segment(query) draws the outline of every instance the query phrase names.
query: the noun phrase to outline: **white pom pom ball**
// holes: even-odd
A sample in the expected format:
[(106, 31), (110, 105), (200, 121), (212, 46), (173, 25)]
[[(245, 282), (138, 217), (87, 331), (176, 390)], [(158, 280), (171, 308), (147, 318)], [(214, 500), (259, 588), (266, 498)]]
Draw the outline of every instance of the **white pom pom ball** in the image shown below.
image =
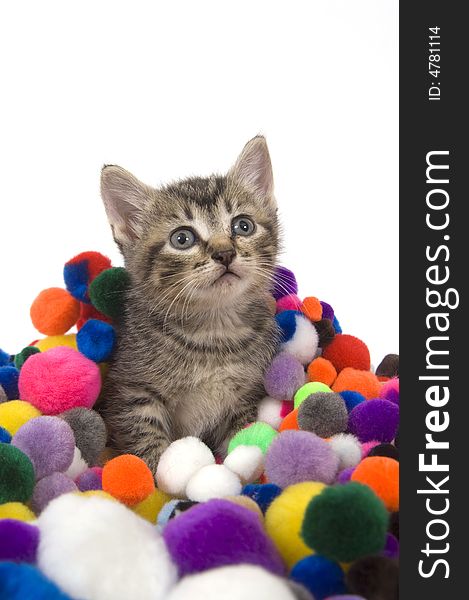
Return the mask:
[(214, 498), (222, 498), (226, 496), (235, 496), (241, 493), (242, 486), (239, 477), (225, 466), (215, 464), (208, 465), (197, 471), (189, 481), (186, 488), (186, 495), (188, 499), (199, 502), (204, 502)]
[(263, 398), (259, 404), (257, 421), (261, 421), (266, 423), (275, 429), (278, 429), (284, 417), (281, 417), (282, 401), (273, 398), (269, 396)]
[(252, 483), (258, 480), (264, 471), (264, 455), (258, 446), (239, 445), (227, 456), (224, 462), (225, 466), (238, 476), (243, 484)]
[(362, 458), (362, 451), (360, 442), (354, 435), (350, 434), (338, 433), (340, 434), (333, 435), (330, 439), (330, 443), (333, 450), (339, 458), (339, 470), (357, 466)]
[(128, 600), (133, 597), (142, 600), (158, 600), (166, 598), (170, 589), (176, 582), (177, 570), (170, 558), (163, 539), (153, 526), (120, 503), (100, 497), (75, 494), (66, 494), (52, 501), (41, 514), (37, 522), (40, 530), (40, 541), (38, 551), (38, 565), (42, 572), (51, 579), (65, 592), (74, 598), (85, 598), (89, 600)]
[(301, 315), (295, 315), (296, 324), (296, 328), (292, 338), (286, 342), (282, 344), (282, 351), (290, 354), (296, 357), (298, 361), (305, 365), (309, 364), (315, 357), (318, 349), (319, 339), (316, 329), (310, 321), (310, 320)]
[(197, 574), (184, 577), (172, 591), (169, 595), (167, 600), (250, 600), (254, 599), (259, 600), (295, 600), (295, 596), (282, 579), (257, 566), (249, 565), (233, 565), (210, 570)]
[(71, 464), (65, 472), (67, 476), (74, 480), (80, 475), (86, 471), (89, 467), (83, 458), (81, 452), (79, 448), (75, 446), (73, 459)]
[(216, 463), (212, 452), (202, 441), (195, 437), (190, 436), (174, 441), (166, 450), (162, 455), (159, 462), (156, 473), (157, 487), (161, 490), (173, 496), (184, 496), (187, 485), (192, 476), (203, 467)]

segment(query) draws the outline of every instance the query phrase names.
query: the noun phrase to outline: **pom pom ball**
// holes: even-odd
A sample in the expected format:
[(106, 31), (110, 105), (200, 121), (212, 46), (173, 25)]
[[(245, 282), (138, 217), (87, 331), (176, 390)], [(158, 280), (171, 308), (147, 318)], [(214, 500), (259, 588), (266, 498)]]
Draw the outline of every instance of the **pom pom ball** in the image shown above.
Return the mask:
[(63, 346), (71, 348), (77, 350), (76, 338), (76, 334), (65, 334), (67, 335), (49, 336), (39, 340), (35, 342), (35, 347), (37, 347), (41, 352), (45, 352), (49, 349)]
[(77, 335), (77, 346), (79, 351), (86, 357), (95, 362), (102, 362), (109, 359), (114, 349), (116, 339), (116, 335), (113, 326), (103, 321), (96, 319), (90, 319), (82, 326)]
[(348, 367), (360, 370), (369, 371), (370, 367), (370, 354), (367, 346), (359, 339), (353, 336), (345, 334), (337, 334), (328, 346), (324, 350), (322, 356), (333, 364), (337, 371), (339, 372)]
[(327, 320), (333, 321), (334, 317), (335, 316), (334, 311), (331, 305), (324, 301), (320, 301), (320, 302), (322, 309), (322, 318), (325, 319), (329, 319)]
[(70, 328), (74, 326), (78, 319), (80, 311), (80, 303), (67, 291), (60, 288), (50, 288), (42, 291), (36, 298), (31, 306), (30, 312), (31, 320), (35, 328), (41, 333), (48, 336), (61, 335), (65, 334)]
[(281, 298), (276, 301), (276, 313), (279, 313), (285, 310), (291, 310), (302, 311), (302, 302), (296, 294), (290, 294)]
[(0, 367), (0, 384), (8, 400), (13, 400), (18, 398), (18, 387), (19, 371), (14, 365), (10, 365)]
[(0, 426), (0, 443), (10, 443), (12, 438), (12, 437), (8, 430)]
[(100, 371), (97, 365), (75, 350), (65, 347), (59, 347), (31, 356), (24, 365), (20, 373), (19, 386), (21, 399), (28, 401), (44, 413), (54, 415), (77, 406), (84, 406), (90, 409), (97, 399), (101, 385)]
[(282, 414), (283, 402), (266, 395), (259, 404), (258, 409), (257, 421), (266, 423), (276, 430), (282, 421)]
[(399, 376), (399, 355), (395, 354), (387, 354), (383, 359), (379, 365), (376, 370), (376, 376), (383, 376), (391, 378)]
[(384, 548), (381, 554), (389, 558), (399, 558), (399, 543), (396, 537), (392, 534), (388, 532), (386, 539), (386, 543)]
[(155, 488), (152, 493), (139, 503), (133, 506), (132, 510), (141, 517), (154, 524), (156, 523), (158, 515), (163, 506), (170, 500), (170, 497), (166, 494)]
[(316, 435), (306, 431), (292, 431), (283, 431), (273, 443), (266, 456), (265, 467), (265, 472), (269, 481), (278, 485), (283, 488), (293, 484), (308, 481), (317, 481), (329, 484), (333, 482), (338, 470), (339, 460), (329, 444)]
[(280, 487), (272, 483), (268, 483), (266, 484), (248, 484), (243, 488), (242, 493), (243, 495), (252, 499), (259, 507), (264, 514), (273, 501), (282, 491)]
[(93, 490), (102, 490), (102, 469), (98, 468), (89, 468), (82, 473), (76, 478), (75, 482), (79, 490), (83, 492)]
[(329, 443), (331, 447), (338, 457), (339, 459), (339, 470), (350, 468), (358, 465), (362, 458), (361, 446), (356, 437), (350, 434), (339, 433), (339, 434), (332, 436)]
[(380, 382), (374, 374), (368, 371), (363, 371), (347, 367), (340, 372), (332, 387), (332, 390), (339, 393), (348, 390), (359, 392), (367, 399), (377, 398), (380, 388)]
[(324, 484), (317, 482), (304, 482), (286, 488), (271, 504), (265, 513), (265, 527), (268, 534), (272, 539), (288, 567), (292, 567), (299, 560), (313, 552), (304, 542), (300, 534), (304, 513), (310, 501), (324, 490)]
[(67, 476), (74, 480), (77, 478), (87, 470), (89, 466), (83, 458), (79, 449), (75, 445), (74, 449), (72, 462), (65, 472)]
[(242, 487), (239, 477), (226, 466), (221, 464), (211, 464), (203, 467), (192, 476), (186, 487), (186, 495), (190, 500), (198, 502), (204, 502), (213, 498), (221, 498), (225, 496), (236, 495), (240, 494)]
[(75, 443), (73, 432), (69, 425), (59, 417), (41, 416), (30, 420), (21, 427), (14, 436), (11, 443), (29, 457), (34, 467), (36, 479), (40, 479), (55, 472), (63, 472), (71, 465), (73, 458)]
[(0, 522), (0, 561), (9, 561), (33, 563), (36, 561), (36, 556), (39, 539), (39, 531), (37, 527), (24, 522), (12, 519), (2, 519)]
[(256, 446), (249, 446), (239, 445), (225, 458), (224, 465), (238, 476), (243, 484), (254, 482), (260, 478), (264, 469), (264, 456), (261, 449)]
[(3, 366), (10, 364), (11, 360), (11, 355), (0, 348), (0, 367)]
[(368, 600), (396, 600), (399, 596), (399, 575), (397, 562), (391, 559), (380, 556), (370, 556), (359, 559), (352, 564), (346, 575), (346, 584), (349, 591), (353, 593), (359, 594)]
[(392, 444), (388, 443), (382, 443), (384, 444), (379, 444), (375, 446), (369, 451), (367, 456), (382, 456), (391, 458), (399, 462), (399, 451), (397, 447)]
[(298, 290), (298, 285), (294, 273), (290, 270), (285, 267), (279, 266), (275, 269), (274, 276), (274, 284), (273, 295), (276, 300), (284, 296), (291, 294), (297, 294)]
[(290, 574), (291, 579), (302, 585), (311, 592), (316, 600), (323, 600), (332, 594), (338, 594), (346, 591), (343, 571), (337, 563), (322, 556), (312, 555), (304, 558), (294, 565)]
[(33, 492), (35, 479), (34, 468), (29, 458), (17, 448), (10, 444), (0, 444), (0, 504), (11, 502), (26, 502), (30, 499)]
[(279, 427), (279, 432), (282, 432), (286, 430), (299, 430), (298, 417), (298, 413), (299, 409), (297, 408), (290, 412), (286, 416), (282, 421)]
[(8, 399), (6, 393), (1, 385), (0, 386), (0, 403), (6, 402)]
[(332, 322), (328, 319), (322, 319), (319, 321), (313, 323), (315, 327), (319, 337), (319, 344), (320, 348), (324, 349), (334, 338), (336, 334)]
[(43, 478), (36, 483), (31, 501), (31, 505), (34, 511), (39, 515), (52, 500), (64, 494), (78, 491), (78, 488), (71, 478), (64, 474), (59, 472), (56, 472)]
[(89, 303), (88, 288), (89, 284), (103, 271), (111, 267), (111, 260), (98, 252), (88, 251), (79, 254), (71, 259), (65, 264), (63, 274), (66, 287), (70, 294), (78, 300)]
[(102, 489), (125, 504), (131, 506), (140, 502), (153, 492), (155, 487), (152, 473), (144, 461), (136, 456), (128, 454), (115, 457), (104, 465), (102, 473)]
[(336, 393), (317, 392), (308, 396), (301, 404), (298, 409), (298, 424), (300, 429), (313, 432), (321, 437), (328, 437), (346, 430), (348, 421), (348, 412), (344, 401), (340, 395)]
[(241, 494), (236, 496), (227, 496), (223, 499), (227, 500), (254, 512), (259, 518), (263, 522), (263, 513), (259, 505), (250, 496)]
[(303, 365), (309, 364), (315, 356), (319, 342), (319, 338), (316, 329), (309, 320), (299, 311), (286, 310), (276, 315), (275, 319), (280, 330), (283, 351), (296, 357), (299, 362)]
[(296, 393), (294, 397), (294, 407), (295, 409), (299, 407), (303, 401), (311, 395), (320, 392), (328, 393), (332, 393), (331, 388), (323, 383), (319, 382), (309, 382), (302, 386)]
[(361, 403), (352, 410), (349, 415), (348, 426), (350, 432), (357, 436), (360, 441), (365, 442), (374, 440), (382, 442), (391, 442), (396, 435), (399, 423), (399, 407), (395, 404), (387, 400), (376, 399)]
[(258, 516), (248, 509), (225, 500), (211, 500), (193, 507), (168, 523), (162, 532), (170, 553), (178, 568), (180, 576), (186, 575), (226, 565), (244, 563), (258, 565), (276, 574), (282, 575), (284, 571), (283, 563), (272, 542), (265, 534)]
[(398, 378), (393, 378), (386, 382), (382, 385), (379, 393), (379, 397), (387, 400), (399, 405), (400, 397), (400, 387)]
[(88, 497), (81, 494), (67, 494), (51, 502), (38, 519), (41, 539), (38, 554), (38, 566), (66, 592), (75, 598), (112, 598), (116, 600), (142, 599), (163, 600), (176, 580), (176, 570), (170, 559), (164, 543), (154, 526), (138, 516), (121, 504), (96, 496)]
[(59, 416), (66, 421), (73, 431), (75, 439), (75, 444), (79, 449), (83, 458), (88, 465), (96, 465), (98, 457), (104, 449), (106, 441), (106, 428), (103, 419), (96, 411), (79, 407), (71, 409), (60, 414)]
[(91, 301), (95, 308), (105, 315), (114, 319), (118, 319), (121, 315), (123, 310), (125, 294), (130, 284), (130, 276), (126, 269), (121, 267), (112, 267), (101, 272), (91, 283), (89, 287), (89, 296)]
[(157, 466), (156, 477), (157, 485), (159, 489), (171, 495), (178, 496), (184, 495), (187, 484), (193, 475), (200, 469), (205, 466), (215, 463), (215, 459), (211, 451), (202, 441), (195, 437), (190, 436), (174, 441), (163, 453)]
[(358, 392), (346, 390), (341, 392), (340, 393), (346, 405), (349, 414), (353, 408), (362, 402), (366, 401), (364, 396)]
[(355, 469), (352, 475), (352, 480), (369, 486), (374, 492), (384, 503), (388, 510), (392, 512), (399, 510), (399, 463), (391, 458), (379, 456), (365, 457)]
[(25, 361), (31, 356), (40, 352), (38, 348), (34, 346), (27, 346), (19, 353), (15, 357), (14, 361), (15, 367), (19, 370), (21, 369)]
[(48, 579), (36, 568), (31, 565), (23, 563), (18, 564), (11, 562), (0, 563), (0, 597), (4, 600), (23, 600), (27, 599), (42, 600), (71, 600), (71, 598), (62, 592), (53, 582)]
[(254, 599), (259, 600), (301, 600), (301, 598), (290, 591), (286, 580), (272, 574), (257, 566), (242, 564), (222, 567), (191, 575), (184, 578), (175, 586), (166, 600), (221, 600), (250, 600)]
[(20, 521), (27, 522), (32, 521), (36, 519), (35, 515), (28, 506), (20, 502), (7, 502), (0, 505), (0, 519), (14, 519)]
[(275, 430), (266, 423), (257, 422), (237, 432), (234, 437), (230, 441), (228, 447), (228, 453), (231, 453), (234, 449), (240, 445), (256, 446), (260, 448), (263, 453), (266, 453), (269, 447), (278, 434)]
[(302, 535), (306, 544), (324, 557), (340, 562), (349, 562), (365, 555), (377, 553), (384, 547), (388, 522), (388, 513), (381, 500), (366, 486), (355, 482), (351, 482), (342, 485), (338, 484), (325, 489), (309, 503), (306, 509), (302, 526)]
[(4, 403), (0, 403), (0, 424), (10, 435), (14, 435), (18, 430), (19, 428), (30, 420), (41, 415), (40, 411), (29, 403), (24, 401), (16, 400), (12, 400)]
[(315, 297), (306, 297), (303, 301), (301, 309), (304, 314), (313, 322), (320, 321), (322, 318), (322, 306), (319, 300)]
[(280, 400), (291, 400), (296, 392), (305, 382), (305, 373), (302, 365), (293, 355), (282, 353), (274, 358), (264, 377), (264, 385), (267, 393), (273, 398)]
[(328, 386), (332, 385), (337, 376), (337, 372), (333, 364), (328, 360), (322, 357), (318, 357), (311, 362), (307, 368), (307, 372), (308, 378), (310, 382), (319, 382), (323, 383)]

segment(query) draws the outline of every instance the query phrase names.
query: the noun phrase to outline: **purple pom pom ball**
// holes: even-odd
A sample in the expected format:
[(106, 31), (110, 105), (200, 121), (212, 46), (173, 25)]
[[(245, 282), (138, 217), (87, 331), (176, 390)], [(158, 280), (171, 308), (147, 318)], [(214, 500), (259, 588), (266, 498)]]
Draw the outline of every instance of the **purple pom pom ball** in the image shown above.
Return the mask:
[(399, 542), (393, 534), (388, 532), (387, 534), (385, 547), (381, 553), (381, 555), (392, 559), (395, 559), (399, 557)]
[(163, 535), (170, 553), (182, 576), (223, 566), (243, 563), (261, 566), (274, 574), (283, 575), (285, 571), (284, 564), (273, 543), (266, 535), (258, 515), (248, 509), (225, 500), (215, 499), (195, 506), (169, 521), (163, 531)]
[(27, 523), (13, 519), (0, 519), (0, 561), (8, 561), (34, 563), (36, 562), (36, 557), (39, 540), (39, 530), (37, 527)]
[(68, 477), (62, 473), (54, 473), (47, 476), (37, 482), (32, 496), (31, 505), (34, 512), (38, 514), (46, 507), (51, 500), (65, 493), (78, 491), (76, 484)]
[(295, 393), (305, 382), (305, 372), (301, 363), (292, 355), (286, 353), (282, 353), (274, 358), (265, 375), (264, 383), (267, 394), (273, 398), (280, 400), (292, 400)]
[(276, 300), (284, 296), (291, 294), (297, 294), (298, 288), (296, 278), (293, 272), (288, 269), (280, 266), (275, 269), (274, 276), (274, 282), (273, 295)]
[(379, 399), (373, 399), (359, 404), (350, 412), (348, 426), (349, 431), (358, 437), (361, 442), (369, 442), (374, 440), (388, 443), (392, 441), (396, 435), (399, 423), (399, 407), (395, 404), (387, 400)]
[(337, 479), (337, 483), (339, 483), (344, 484), (349, 482), (353, 473), (355, 469), (355, 467), (349, 467), (345, 469), (344, 469), (338, 474)]
[(101, 472), (96, 469), (89, 469), (84, 472), (78, 476), (75, 482), (79, 490), (83, 492), (93, 490), (102, 490), (102, 481)]
[(70, 426), (62, 419), (52, 416), (40, 416), (30, 420), (20, 427), (12, 439), (11, 444), (17, 447), (30, 458), (35, 470), (36, 481), (55, 472), (66, 471), (73, 461), (75, 442), (74, 434)]
[(280, 433), (270, 446), (266, 456), (265, 465), (265, 472), (269, 481), (278, 485), (283, 488), (298, 483), (308, 481), (316, 481), (328, 484), (334, 483), (339, 464), (339, 458), (327, 442), (311, 432), (303, 431), (288, 430)]
[(334, 311), (331, 305), (326, 302), (322, 301), (320, 301), (320, 303), (322, 307), (322, 319), (328, 319), (331, 321), (335, 320), (334, 319)]

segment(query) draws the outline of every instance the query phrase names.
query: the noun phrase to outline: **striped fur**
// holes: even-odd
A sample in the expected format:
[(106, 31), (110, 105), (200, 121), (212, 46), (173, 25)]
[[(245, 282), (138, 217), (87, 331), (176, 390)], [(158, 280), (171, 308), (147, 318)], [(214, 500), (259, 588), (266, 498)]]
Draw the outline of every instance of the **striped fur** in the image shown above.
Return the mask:
[[(155, 472), (160, 455), (171, 441), (186, 435), (197, 435), (215, 450), (221, 448), (226, 438), (255, 418), (258, 403), (263, 395), (262, 375), (275, 353), (278, 335), (268, 302), (279, 243), (279, 230), (269, 154), (264, 138), (256, 137), (247, 144), (236, 164), (227, 175), (187, 179), (156, 190), (144, 185), (120, 167), (104, 167), (102, 175), (102, 195), (115, 238), (122, 252), (133, 283), (126, 298), (125, 317), (117, 325), (118, 343), (105, 384), (99, 408), (109, 428), (112, 447), (141, 456)], [(169, 242), (170, 234), (181, 226), (190, 228), (197, 234), (198, 242), (189, 250), (176, 250)], [(240, 215), (248, 216), (257, 226), (250, 237), (233, 235), (232, 219)], [(237, 276), (220, 278), (226, 268), (212, 258), (216, 251), (234, 250), (237, 254), (230, 267)]]

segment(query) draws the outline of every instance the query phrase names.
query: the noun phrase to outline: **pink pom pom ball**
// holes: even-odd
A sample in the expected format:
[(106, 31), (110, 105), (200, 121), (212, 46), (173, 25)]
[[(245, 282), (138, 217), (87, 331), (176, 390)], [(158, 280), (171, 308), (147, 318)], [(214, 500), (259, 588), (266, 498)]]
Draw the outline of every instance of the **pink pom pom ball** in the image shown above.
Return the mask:
[(290, 294), (279, 298), (276, 302), (276, 314), (286, 310), (290, 310), (301, 311), (303, 306), (302, 302), (299, 297), (295, 294)]
[(395, 404), (399, 405), (400, 392), (399, 379), (397, 378), (393, 378), (383, 384), (380, 390), (379, 395), (380, 398), (393, 402)]
[(75, 407), (82, 406), (90, 409), (94, 404), (99, 394), (101, 386), (101, 380), (99, 367), (74, 349), (67, 347), (55, 347), (45, 352), (32, 355), (25, 363), (20, 373), (19, 384), (20, 398), (29, 402), (44, 414), (55, 415)]

